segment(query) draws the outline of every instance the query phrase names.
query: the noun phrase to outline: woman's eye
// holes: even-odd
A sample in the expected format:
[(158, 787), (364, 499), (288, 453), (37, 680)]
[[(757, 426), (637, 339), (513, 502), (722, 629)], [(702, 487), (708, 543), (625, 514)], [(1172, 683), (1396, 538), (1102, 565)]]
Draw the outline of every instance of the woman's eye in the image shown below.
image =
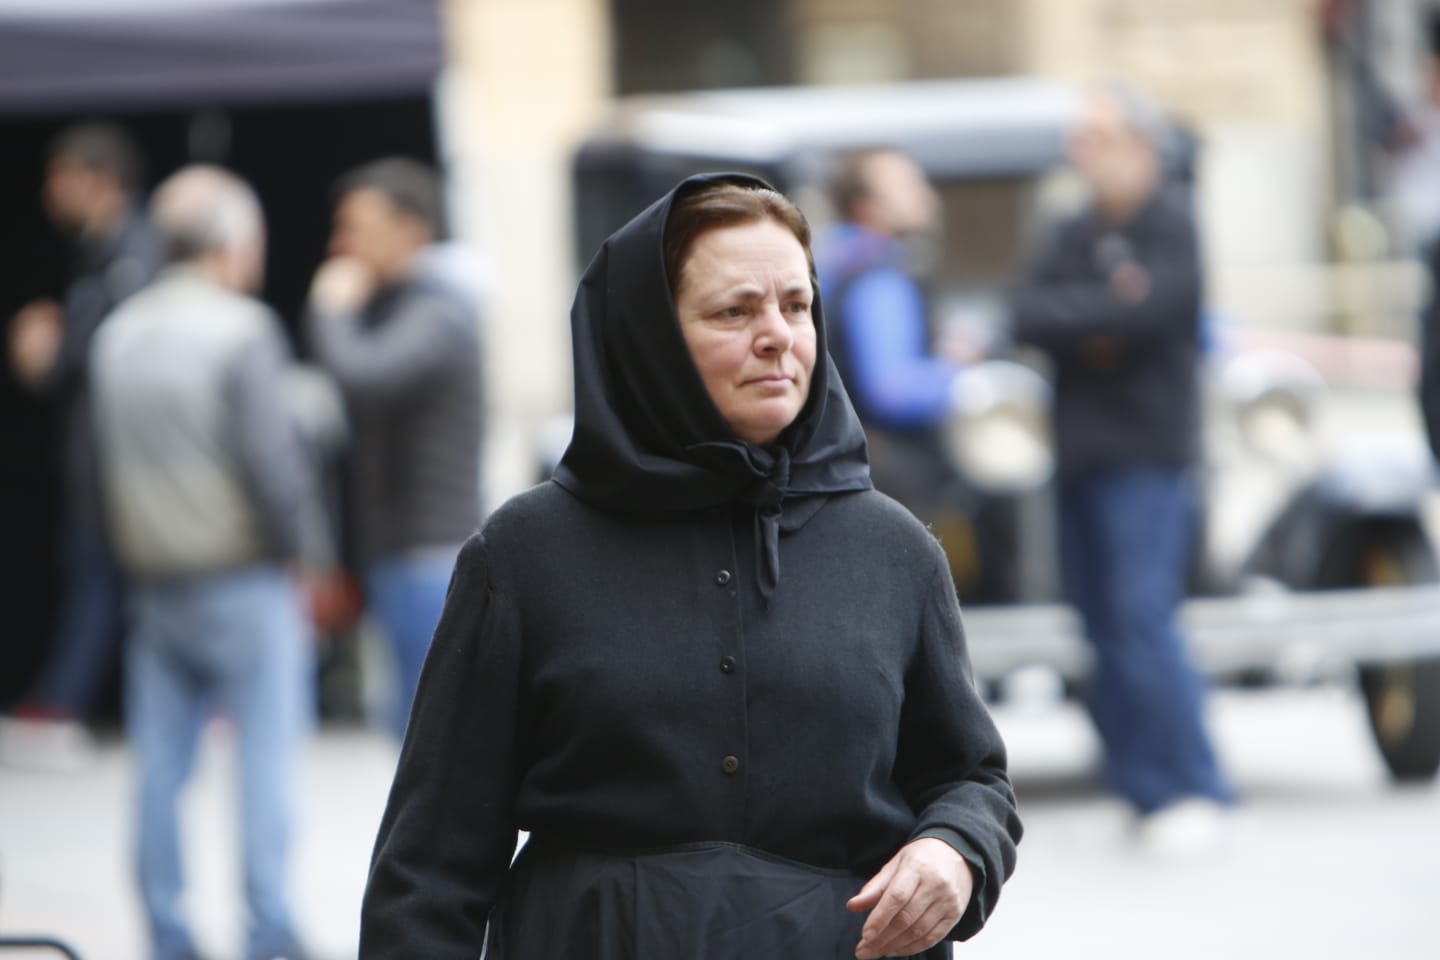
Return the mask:
[(795, 301), (787, 304), (787, 310), (792, 313), (803, 314), (809, 312), (810, 306), (808, 302), (800, 301)]
[(728, 318), (738, 318), (744, 316), (745, 312), (744, 307), (736, 305), (724, 308), (720, 312), (720, 316)]

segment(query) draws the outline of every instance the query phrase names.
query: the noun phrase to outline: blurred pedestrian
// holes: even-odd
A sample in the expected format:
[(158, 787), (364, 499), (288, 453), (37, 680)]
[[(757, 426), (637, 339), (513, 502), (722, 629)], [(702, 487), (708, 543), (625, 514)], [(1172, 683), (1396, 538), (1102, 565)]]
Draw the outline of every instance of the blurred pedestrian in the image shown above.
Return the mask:
[(44, 185), (44, 206), (53, 223), (71, 238), (73, 252), (62, 302), (42, 298), (26, 305), (9, 322), (10, 359), (17, 381), (53, 400), (61, 433), (60, 610), (46, 658), (29, 691), (0, 730), (0, 759), (14, 763), (52, 767), (71, 764), (84, 757), (90, 742), (85, 723), (114, 660), (121, 627), (122, 582), (105, 535), (96, 476), (88, 400), (88, 358), (91, 339), (102, 320), (120, 302), (150, 281), (159, 265), (159, 247), (139, 203), (142, 175), (139, 151), (124, 130), (109, 124), (83, 124), (61, 131), (50, 149)]
[(1440, 12), (1430, 11), (1426, 21), (1427, 52), (1423, 85), (1424, 101), (1409, 115), (1408, 126), (1412, 133), (1403, 152), (1397, 157), (1391, 185), (1392, 211), (1405, 243), (1405, 253), (1421, 260), (1429, 278), (1428, 291), (1419, 319), (1420, 371), (1418, 397), (1427, 440), (1433, 458), (1440, 460)]
[(1090, 98), (1070, 139), (1072, 161), (1092, 192), (1089, 208), (1061, 225), (1013, 303), (1016, 338), (1043, 350), (1053, 362), (1061, 561), (1066, 594), (1079, 612), (1096, 657), (1089, 699), (1092, 716), (1105, 746), (1111, 783), (1141, 816), (1141, 839), (1157, 849), (1201, 846), (1217, 838), (1222, 807), (1232, 799), (1204, 725), (1202, 681), (1190, 660), (1175, 617), (1185, 589), (1197, 514), (1192, 474), (1199, 456), (1199, 332), (1203, 290), (1199, 249), (1188, 198), (1166, 189), (1155, 144), (1162, 120), (1146, 103), (1125, 93), (1107, 92)]
[(444, 235), (441, 193), (436, 172), (415, 161), (391, 157), (349, 172), (338, 184), (330, 260), (320, 267), (312, 286), (308, 324), (315, 357), (340, 385), (351, 422), (351, 526), (364, 576), (368, 603), (385, 631), (393, 654), (396, 684), (389, 727), (397, 737), (403, 735), (420, 669), (440, 612), (459, 545), (478, 527), (480, 508), (480, 458), (483, 422), (478, 308), (472, 295), (449, 276), (435, 248)]
[[(971, 937), (992, 913), (1021, 836), (1002, 743), (971, 680), (958, 604), (939, 545), (905, 510), (870, 488), (862, 431), (828, 357), (805, 220), (788, 200), (748, 175), (710, 175), (689, 179), (607, 240), (581, 282), (572, 314), (576, 391), (575, 435), (552, 480), (509, 501), (464, 548), (423, 677), (376, 847), (362, 913), (361, 957), (582, 957), (598, 959), (949, 956), (944, 940)], [(518, 829), (531, 835), (512, 868)]]
[(938, 198), (922, 170), (906, 155), (894, 149), (876, 148), (850, 152), (839, 157), (829, 189), (837, 221), (815, 244), (821, 289), (829, 306), (835, 332), (829, 347), (866, 432), (875, 487), (899, 500), (927, 524), (935, 524), (947, 506), (954, 506), (960, 479), (944, 448), (939, 430), (954, 413), (961, 364), (934, 352), (928, 299), (916, 275), (907, 239), (935, 230), (939, 213)]
[(96, 337), (93, 355), (94, 405), (103, 482), (117, 555), (131, 583), (132, 618), (126, 658), (126, 728), (135, 752), (139, 779), (138, 882), (149, 923), (153, 960), (194, 957), (194, 945), (183, 911), (184, 880), (178, 830), (177, 797), (193, 766), (199, 738), (211, 710), (221, 710), (235, 727), (249, 960), (299, 956), (286, 892), (294, 765), (313, 714), (312, 650), (295, 576), (298, 561), (321, 544), (311, 463), (283, 401), (288, 349), (277, 317), (251, 295), (261, 286), (265, 230), (259, 204), (247, 184), (215, 167), (189, 167), (169, 178), (156, 192), (151, 211), (172, 262), (152, 286), (120, 306)]

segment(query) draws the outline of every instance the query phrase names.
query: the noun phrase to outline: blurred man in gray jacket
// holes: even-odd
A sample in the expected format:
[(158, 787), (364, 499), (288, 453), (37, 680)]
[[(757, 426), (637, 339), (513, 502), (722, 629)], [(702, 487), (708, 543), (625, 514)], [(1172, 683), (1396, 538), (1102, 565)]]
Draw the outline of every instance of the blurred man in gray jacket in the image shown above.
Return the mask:
[(312, 714), (311, 650), (294, 574), (298, 560), (320, 540), (309, 460), (283, 402), (288, 353), (276, 316), (250, 295), (260, 287), (264, 245), (262, 211), (248, 185), (218, 168), (192, 167), (175, 174), (158, 189), (151, 209), (171, 262), (154, 284), (118, 308), (96, 336), (92, 355), (93, 399), (103, 487), (117, 556), (132, 585), (132, 630), (127, 649), (126, 724), (139, 768), (138, 880), (157, 960), (194, 957), (193, 942), (182, 909), (184, 888), (177, 831), (177, 797), (193, 765), (199, 737), (210, 709), (223, 709), (236, 729), (250, 960), (299, 956), (285, 890), (290, 835), (292, 768)]
[(440, 192), (436, 173), (418, 162), (392, 157), (350, 172), (338, 185), (330, 261), (321, 267), (312, 285), (309, 333), (317, 360), (336, 379), (345, 398), (351, 427), (350, 480), (351, 531), (364, 577), (368, 605), (383, 626), (394, 655), (396, 678), (391, 730), (402, 736), (418, 678), (437, 621), (459, 545), (479, 526), (482, 405), (478, 306), (470, 293), (440, 268), (435, 244), (445, 235)]

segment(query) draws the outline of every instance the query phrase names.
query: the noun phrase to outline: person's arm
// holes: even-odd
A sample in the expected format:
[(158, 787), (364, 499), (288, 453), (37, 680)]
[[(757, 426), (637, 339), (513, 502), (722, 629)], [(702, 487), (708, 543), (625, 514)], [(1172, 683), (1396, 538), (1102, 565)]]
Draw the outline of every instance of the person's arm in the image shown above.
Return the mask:
[(913, 281), (897, 269), (876, 269), (854, 281), (844, 296), (843, 312), (847, 351), (856, 383), (850, 386), (863, 400), (863, 407), (884, 425), (899, 428), (936, 425), (951, 413), (953, 386), (959, 367), (930, 353), (928, 324), (923, 296)]
[(1090, 282), (1061, 279), (1060, 261), (1066, 244), (1058, 243), (1043, 259), (1029, 281), (1016, 292), (1012, 304), (1015, 339), (1047, 349), (1064, 350), (1101, 337), (1126, 346), (1193, 337), (1202, 294), (1198, 245), (1192, 222), (1173, 214), (1163, 229), (1112, 267), (1109, 275)]
[(317, 359), (331, 373), (346, 394), (359, 400), (387, 400), (403, 395), (423, 385), (448, 364), (454, 351), (477, 349), (466, 325), (473, 322), (459, 305), (441, 297), (421, 293), (407, 297), (397, 313), (375, 329), (363, 329), (361, 311), (312, 306), (308, 324), (309, 334)]
[(286, 405), (285, 378), (290, 356), (276, 321), (270, 317), (265, 333), (244, 348), (227, 371), (223, 392), (226, 435), (258, 514), (266, 541), (273, 555), (286, 560), (302, 559), (316, 565), (325, 561), (329, 545), (323, 524), (312, 460), (300, 437), (298, 427)]
[(424, 957), (434, 960), (474, 960), (481, 953), (487, 919), (500, 894), (517, 839), (512, 809), (518, 780), (520, 681), (520, 627), (508, 597), (492, 578), (484, 533), (472, 537), (460, 552), (440, 620), (420, 680), (399, 762), (376, 842), (361, 911), (360, 960)]
[[(916, 657), (908, 669), (894, 779), (918, 817), (909, 841), (861, 893), (873, 907), (866, 925), (866, 939), (877, 943), (879, 955), (915, 953), (942, 939), (965, 940), (977, 933), (995, 909), (1003, 882), (1013, 873), (1022, 829), (1008, 776), (1004, 744), (973, 682), (955, 590), (940, 545), (932, 543), (935, 568)], [(928, 943), (910, 939), (893, 925), (909, 891), (919, 885), (920, 894), (935, 901), (931, 916), (938, 916), (950, 886), (969, 900), (954, 906)], [(896, 940), (884, 941), (882, 929), (888, 924)], [(968, 876), (955, 874), (968, 868)]]

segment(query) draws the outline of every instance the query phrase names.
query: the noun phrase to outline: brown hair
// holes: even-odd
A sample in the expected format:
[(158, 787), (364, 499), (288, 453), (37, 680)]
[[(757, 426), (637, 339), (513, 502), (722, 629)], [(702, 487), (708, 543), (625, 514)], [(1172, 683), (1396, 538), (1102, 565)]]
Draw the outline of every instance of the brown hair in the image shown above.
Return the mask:
[(334, 188), (334, 196), (337, 201), (356, 189), (373, 189), (383, 195), (395, 209), (419, 220), (429, 231), (435, 241), (446, 239), (447, 228), (441, 184), (437, 172), (429, 165), (407, 157), (386, 157), (353, 169), (341, 177)]
[(144, 178), (144, 166), (141, 154), (132, 137), (121, 127), (113, 123), (87, 122), (68, 127), (61, 131), (49, 145), (48, 158), (52, 161), (62, 157), (73, 160), (89, 170), (111, 175), (123, 192), (132, 193), (139, 189)]
[(837, 157), (828, 185), (829, 196), (835, 212), (842, 220), (853, 220), (853, 209), (856, 203), (871, 196), (874, 188), (870, 170), (871, 162), (875, 157), (899, 153), (896, 148), (883, 145), (873, 145), (848, 150)]
[(703, 234), (714, 229), (769, 220), (787, 228), (795, 237), (805, 252), (813, 286), (815, 282), (815, 266), (810, 248), (811, 232), (805, 217), (789, 199), (773, 189), (730, 182), (721, 181), (709, 183), (676, 197), (670, 210), (663, 235), (664, 265), (672, 298), (676, 295), (683, 266), (695, 241)]

